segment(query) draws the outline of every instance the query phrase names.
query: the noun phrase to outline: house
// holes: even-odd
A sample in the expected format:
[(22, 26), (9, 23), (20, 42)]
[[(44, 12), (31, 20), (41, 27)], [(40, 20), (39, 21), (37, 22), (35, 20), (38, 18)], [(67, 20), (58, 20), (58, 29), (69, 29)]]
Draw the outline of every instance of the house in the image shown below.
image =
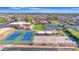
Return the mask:
[(44, 20), (39, 20), (38, 22), (39, 24), (43, 24), (43, 25), (48, 23), (48, 21)]

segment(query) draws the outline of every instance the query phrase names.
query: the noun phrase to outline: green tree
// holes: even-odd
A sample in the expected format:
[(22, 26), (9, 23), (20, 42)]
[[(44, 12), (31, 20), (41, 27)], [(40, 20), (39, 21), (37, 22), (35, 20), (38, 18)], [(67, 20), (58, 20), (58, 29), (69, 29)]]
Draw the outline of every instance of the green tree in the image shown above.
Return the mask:
[(27, 23), (28, 21), (28, 19), (26, 18), (22, 19), (25, 20)]
[(30, 22), (34, 21), (34, 18), (28, 18), (29, 23)]
[(76, 31), (72, 29), (66, 29), (69, 34), (77, 40), (79, 41), (79, 33)]
[(20, 21), (20, 19), (16, 18), (15, 20), (16, 22)]
[(34, 21), (39, 20), (36, 18), (34, 18)]
[(4, 23), (5, 21), (5, 19), (1, 17), (0, 18), (0, 23)]

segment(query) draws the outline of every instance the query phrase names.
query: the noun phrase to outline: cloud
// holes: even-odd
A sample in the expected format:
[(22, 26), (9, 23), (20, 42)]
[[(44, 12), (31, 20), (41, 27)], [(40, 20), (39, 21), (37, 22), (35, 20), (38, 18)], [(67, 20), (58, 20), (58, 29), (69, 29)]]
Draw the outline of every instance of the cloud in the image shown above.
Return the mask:
[(79, 10), (79, 8), (77, 7), (71, 9), (75, 10)]
[(20, 13), (79, 13), (79, 8), (78, 7), (76, 8), (72, 8), (74, 7), (70, 8), (62, 8), (64, 7), (60, 8), (56, 8), (50, 7), (51, 8), (45, 7), (11, 7), (9, 8), (0, 8), (0, 12), (7, 12), (18, 13), (22, 12)]
[(36, 12), (40, 13), (43, 12), (41, 13), (45, 12), (44, 13), (48, 12), (52, 12), (54, 10), (52, 8), (48, 9), (50, 8), (38, 8), (40, 7), (34, 8), (36, 7), (32, 8), (31, 7), (29, 8), (31, 12)]
[(41, 8), (36, 8), (34, 7), (30, 8), (32, 7), (28, 8), (31, 10), (35, 10), (35, 11), (43, 9)]
[(23, 7), (11, 7), (11, 9), (21, 9), (25, 7)]

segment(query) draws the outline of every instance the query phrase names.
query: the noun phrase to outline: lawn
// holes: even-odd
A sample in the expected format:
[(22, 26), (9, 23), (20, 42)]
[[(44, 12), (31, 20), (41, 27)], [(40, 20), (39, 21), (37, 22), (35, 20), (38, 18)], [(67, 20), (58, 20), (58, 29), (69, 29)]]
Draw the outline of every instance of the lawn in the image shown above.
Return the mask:
[(43, 25), (39, 24), (38, 24), (34, 26), (33, 29), (34, 30), (43, 30), (44, 29)]

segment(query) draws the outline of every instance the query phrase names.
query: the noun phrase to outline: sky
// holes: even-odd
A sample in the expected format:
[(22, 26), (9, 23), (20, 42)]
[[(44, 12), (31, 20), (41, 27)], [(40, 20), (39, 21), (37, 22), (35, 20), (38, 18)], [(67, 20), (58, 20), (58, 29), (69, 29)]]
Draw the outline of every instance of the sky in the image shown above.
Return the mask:
[(0, 13), (79, 13), (79, 7), (0, 7)]

